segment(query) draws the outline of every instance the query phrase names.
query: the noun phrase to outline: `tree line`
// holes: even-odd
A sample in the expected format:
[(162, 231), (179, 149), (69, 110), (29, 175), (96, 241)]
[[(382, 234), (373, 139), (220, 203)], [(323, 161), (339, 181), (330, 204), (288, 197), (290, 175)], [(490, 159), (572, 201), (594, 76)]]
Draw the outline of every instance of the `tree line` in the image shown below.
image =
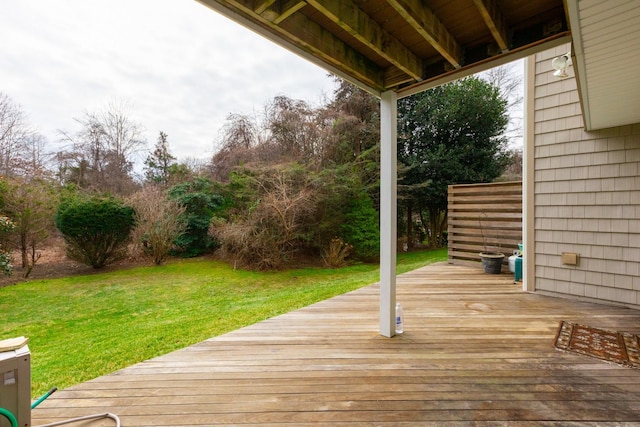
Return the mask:
[[(68, 257), (99, 269), (134, 251), (161, 265), (169, 255), (195, 256), (215, 251), (238, 267), (276, 269), (311, 260), (323, 260), (329, 266), (340, 266), (349, 260), (376, 261), (379, 251), (379, 100), (339, 78), (331, 98), (319, 107), (278, 95), (258, 115), (230, 114), (223, 128), (219, 149), (208, 161), (197, 165), (178, 161), (171, 153), (168, 135), (160, 130), (155, 146), (146, 154), (143, 177), (134, 176), (134, 157), (145, 149), (141, 125), (133, 120), (125, 104), (110, 103), (102, 112), (88, 113), (77, 119), (78, 132), (61, 132), (64, 148), (46, 158), (46, 140), (31, 129), (22, 110), (6, 95), (0, 93), (0, 208), (4, 217), (0, 229), (4, 248), (20, 250), (20, 263), (28, 275), (51, 235), (63, 235)], [(399, 233), (409, 247), (418, 244), (436, 247), (446, 244), (446, 185), (491, 181), (501, 176), (518, 156), (507, 147), (508, 98), (496, 82), (471, 77), (399, 100), (398, 158), (399, 162)], [(9, 271), (6, 251), (0, 262)]]

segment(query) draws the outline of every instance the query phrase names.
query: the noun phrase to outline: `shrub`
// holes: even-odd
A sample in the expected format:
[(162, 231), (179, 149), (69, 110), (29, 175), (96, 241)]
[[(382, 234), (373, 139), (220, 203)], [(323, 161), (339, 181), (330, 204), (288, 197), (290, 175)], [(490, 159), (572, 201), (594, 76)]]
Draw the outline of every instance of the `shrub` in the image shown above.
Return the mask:
[(344, 266), (346, 263), (346, 259), (349, 255), (353, 248), (351, 244), (345, 243), (339, 237), (334, 237), (329, 243), (328, 247), (323, 252), (322, 257), (326, 265), (331, 268), (338, 268)]
[(25, 179), (15, 178), (6, 181), (3, 187), (4, 210), (13, 220), (15, 227), (8, 237), (13, 247), (19, 249), (21, 254), (21, 266), (25, 269), (24, 277), (28, 277), (41, 255), (38, 251), (44, 244), (54, 229), (53, 218), (58, 202), (58, 198), (53, 186), (49, 181), (37, 179)]
[(64, 201), (60, 204), (55, 220), (57, 227), (63, 235), (66, 243), (66, 253), (69, 258), (98, 269), (123, 258), (126, 254), (130, 233), (134, 225), (134, 212), (132, 208), (115, 199), (94, 197), (88, 198), (79, 198), (75, 197)]
[[(9, 277), (12, 273), (13, 269), (11, 253), (1, 246), (0, 247), (0, 271)], [(11, 219), (5, 216), (0, 216), (0, 237), (4, 237), (5, 234), (11, 232), (15, 228), (15, 224), (11, 220)]]
[(174, 247), (174, 241), (180, 237), (186, 227), (183, 217), (185, 209), (174, 200), (168, 199), (165, 191), (158, 187), (148, 186), (131, 197), (129, 201), (134, 208), (136, 224), (133, 233), (133, 239), (143, 254), (151, 258), (156, 265), (161, 265)]
[(194, 257), (213, 250), (218, 245), (217, 241), (208, 234), (210, 222), (215, 213), (220, 209), (224, 201), (222, 196), (214, 193), (212, 183), (204, 178), (195, 178), (194, 180), (178, 184), (170, 189), (169, 198), (176, 201), (185, 210), (182, 216), (186, 225), (186, 230), (175, 241), (183, 257)]
[(314, 174), (298, 164), (292, 163), (244, 171), (244, 176), (239, 170), (233, 181), (240, 195), (240, 200), (237, 205), (230, 209), (233, 213), (230, 221), (216, 221), (211, 224), (210, 233), (220, 241), (222, 255), (233, 260), (234, 264), (265, 270), (282, 268), (295, 257), (296, 253), (305, 247), (313, 224), (311, 220), (317, 206)]
[(341, 238), (353, 246), (353, 257), (363, 261), (373, 261), (379, 259), (379, 246), (380, 238), (378, 213), (374, 208), (371, 199), (365, 194), (353, 199), (344, 218), (344, 222), (341, 227)]
[(374, 207), (370, 192), (376, 193), (375, 189), (366, 186), (363, 182), (356, 169), (351, 167), (339, 167), (332, 169), (326, 169), (320, 173), (322, 188), (316, 224), (314, 228), (314, 240), (322, 244), (321, 251), (331, 244), (332, 237), (337, 236), (352, 247), (348, 257), (358, 260), (368, 262), (377, 260), (379, 253), (379, 214)]

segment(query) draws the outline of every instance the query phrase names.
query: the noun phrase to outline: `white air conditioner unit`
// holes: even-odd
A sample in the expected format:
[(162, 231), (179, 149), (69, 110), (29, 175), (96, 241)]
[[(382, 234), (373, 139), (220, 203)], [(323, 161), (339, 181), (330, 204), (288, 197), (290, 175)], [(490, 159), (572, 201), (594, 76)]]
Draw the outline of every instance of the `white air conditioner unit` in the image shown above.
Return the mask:
[[(31, 404), (30, 351), (26, 344), (28, 339), (21, 337), (8, 340), (0, 341), (0, 407), (11, 413), (17, 420), (19, 427), (31, 427)], [(12, 425), (5, 416), (0, 415), (0, 427), (9, 427)]]

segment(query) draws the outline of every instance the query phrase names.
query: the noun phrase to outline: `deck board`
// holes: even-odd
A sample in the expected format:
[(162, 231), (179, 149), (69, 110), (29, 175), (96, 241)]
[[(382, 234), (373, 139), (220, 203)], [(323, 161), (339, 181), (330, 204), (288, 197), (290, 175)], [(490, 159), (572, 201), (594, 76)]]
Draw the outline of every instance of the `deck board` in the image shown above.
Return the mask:
[[(372, 285), (136, 365), (56, 393), (32, 412), (34, 426), (67, 418), (108, 411), (119, 415), (123, 426), (308, 426), (410, 426), (503, 426), (640, 425), (640, 370), (622, 367), (588, 357), (556, 351), (551, 345), (561, 319), (602, 327), (640, 333), (640, 312), (632, 309), (569, 300), (522, 292), (509, 275), (484, 275), (478, 268), (437, 264), (398, 276), (397, 295), (405, 310), (405, 334), (391, 339), (378, 335), (378, 285)], [(90, 426), (110, 426), (112, 422), (105, 419)]]

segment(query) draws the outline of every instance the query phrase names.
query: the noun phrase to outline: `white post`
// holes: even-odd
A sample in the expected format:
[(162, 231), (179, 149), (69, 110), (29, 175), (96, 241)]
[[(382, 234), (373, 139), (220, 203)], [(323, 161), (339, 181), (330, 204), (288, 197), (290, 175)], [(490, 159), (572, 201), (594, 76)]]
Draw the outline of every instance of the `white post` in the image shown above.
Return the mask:
[(391, 90), (381, 93), (381, 134), (380, 221), (380, 334), (386, 337), (391, 337), (395, 335), (396, 274), (397, 218), (397, 94)]

